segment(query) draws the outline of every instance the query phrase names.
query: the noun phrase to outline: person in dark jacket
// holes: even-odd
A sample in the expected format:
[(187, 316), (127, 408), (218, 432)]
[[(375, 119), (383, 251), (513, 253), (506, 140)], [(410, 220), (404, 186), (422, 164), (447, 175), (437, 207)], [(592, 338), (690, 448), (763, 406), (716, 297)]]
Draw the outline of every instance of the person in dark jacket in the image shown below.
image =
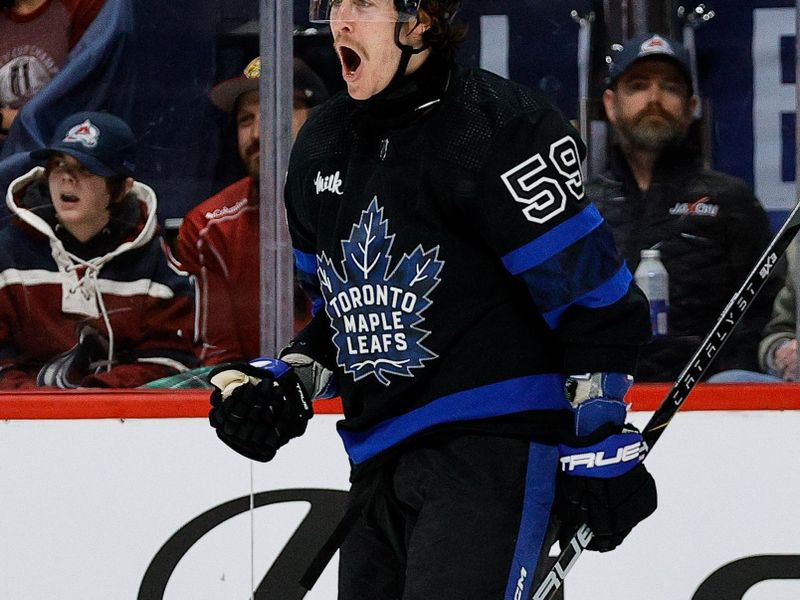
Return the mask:
[[(766, 213), (747, 185), (737, 178), (705, 168), (698, 148), (690, 134), (698, 99), (693, 93), (688, 54), (682, 46), (660, 35), (646, 34), (629, 40), (611, 63), (608, 86), (602, 100), (615, 137), (607, 171), (587, 184), (587, 197), (596, 204), (613, 231), (618, 248), (633, 272), (638, 266), (642, 249), (658, 249), (669, 276), (668, 335), (656, 337), (643, 348), (636, 375), (637, 381), (674, 381), (771, 239)], [(769, 305), (774, 293), (765, 288), (705, 375), (729, 369), (756, 370), (759, 336), (769, 316)]]

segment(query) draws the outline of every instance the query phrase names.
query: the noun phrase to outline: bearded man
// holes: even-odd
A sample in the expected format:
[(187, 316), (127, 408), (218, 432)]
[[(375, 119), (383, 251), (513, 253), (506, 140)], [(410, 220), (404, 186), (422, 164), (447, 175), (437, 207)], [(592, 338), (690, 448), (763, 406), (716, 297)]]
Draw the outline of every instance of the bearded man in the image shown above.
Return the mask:
[[(587, 185), (587, 195), (612, 227), (616, 244), (632, 272), (637, 268), (642, 249), (658, 249), (669, 276), (668, 334), (655, 338), (641, 350), (636, 380), (640, 381), (673, 381), (679, 374), (768, 243), (771, 237), (766, 213), (747, 185), (737, 178), (705, 168), (699, 148), (690, 133), (699, 99), (694, 93), (688, 53), (680, 44), (660, 35), (648, 33), (627, 41), (610, 65), (608, 84), (602, 100), (615, 137), (608, 170)], [(750, 310), (706, 375), (729, 369), (757, 369), (757, 341), (769, 315), (769, 304), (775, 290), (767, 290)]]

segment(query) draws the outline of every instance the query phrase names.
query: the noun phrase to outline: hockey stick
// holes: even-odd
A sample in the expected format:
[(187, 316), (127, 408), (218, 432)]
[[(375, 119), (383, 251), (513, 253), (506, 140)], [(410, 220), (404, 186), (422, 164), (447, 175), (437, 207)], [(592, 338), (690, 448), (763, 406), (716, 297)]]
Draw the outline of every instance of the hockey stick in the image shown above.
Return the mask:
[[(714, 325), (681, 373), (668, 394), (652, 416), (642, 432), (645, 458), (716, 356), (736, 325), (757, 296), (778, 261), (800, 228), (800, 202), (792, 211), (740, 288), (732, 297)], [(585, 523), (577, 531), (566, 547), (562, 551), (551, 570), (530, 598), (534, 600), (550, 600), (563, 583), (568, 573), (593, 537), (592, 531)]]

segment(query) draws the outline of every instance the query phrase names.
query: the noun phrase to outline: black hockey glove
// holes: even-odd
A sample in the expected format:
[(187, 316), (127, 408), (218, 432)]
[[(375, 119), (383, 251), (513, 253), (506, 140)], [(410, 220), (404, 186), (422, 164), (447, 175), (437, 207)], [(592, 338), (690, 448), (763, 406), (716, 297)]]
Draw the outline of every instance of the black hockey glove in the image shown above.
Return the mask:
[(638, 523), (654, 512), (657, 502), (655, 482), (642, 463), (644, 452), (642, 436), (635, 428), (624, 424), (627, 408), (623, 398), (633, 380), (625, 374), (599, 373), (569, 379), (568, 395), (575, 409), (575, 429), (568, 443), (559, 445), (561, 471), (558, 483), (557, 508), (564, 536), (569, 536), (584, 523), (595, 533), (587, 549), (604, 552), (615, 549)]
[(260, 358), (249, 363), (239, 363), (222, 366), (209, 373), (209, 381), (215, 388), (211, 396), (210, 425), (214, 427), (219, 438), (231, 448), (248, 458), (266, 463), (273, 458), (277, 450), (291, 439), (304, 433), (309, 419), (313, 416), (310, 396), (290, 365), (280, 360)]

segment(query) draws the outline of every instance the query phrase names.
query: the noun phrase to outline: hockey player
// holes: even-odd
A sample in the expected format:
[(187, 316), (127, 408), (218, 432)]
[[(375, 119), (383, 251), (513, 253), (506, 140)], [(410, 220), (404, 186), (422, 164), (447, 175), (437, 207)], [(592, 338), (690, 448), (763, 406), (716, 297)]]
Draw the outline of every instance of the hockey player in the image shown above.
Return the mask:
[(489, 73), (457, 67), (453, 55), (463, 32), (454, 19), (459, 3), (453, 0), (312, 0), (312, 18), (330, 23), (348, 92), (331, 98), (306, 124), (293, 148), (286, 188), (286, 202), (299, 273), (315, 300), (316, 316), (277, 360), (262, 359), (213, 371), (210, 420), (221, 440), (245, 456), (267, 462), (286, 441), (305, 432), (313, 399), (341, 393), (345, 415), (338, 428), (352, 465), (349, 516), (355, 519), (340, 549), (339, 600), (518, 599), (529, 595), (540, 560), (549, 550), (548, 526), (560, 519), (566, 532), (587, 521), (597, 535), (591, 549), (611, 550), (656, 507), (655, 485), (638, 458), (639, 434), (624, 430), (627, 392), (639, 347), (649, 336), (647, 304), (616, 252), (607, 226), (584, 196), (580, 165), (584, 149), (575, 131), (555, 109), (531, 91)]

